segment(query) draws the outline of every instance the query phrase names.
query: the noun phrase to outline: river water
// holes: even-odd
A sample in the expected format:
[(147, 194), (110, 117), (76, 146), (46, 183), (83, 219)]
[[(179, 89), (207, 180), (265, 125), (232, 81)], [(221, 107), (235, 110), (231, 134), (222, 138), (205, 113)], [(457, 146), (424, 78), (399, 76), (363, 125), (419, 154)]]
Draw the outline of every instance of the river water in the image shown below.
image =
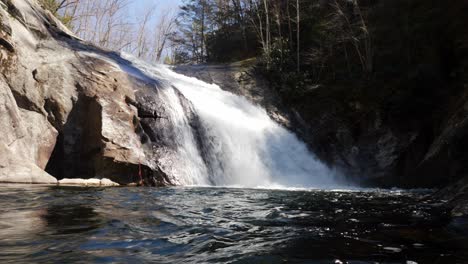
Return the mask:
[(186, 187), (164, 188), (84, 188), (37, 186), (4, 185), (0, 187), (0, 263), (150, 263), (372, 263), (468, 263), (468, 243), (465, 219), (449, 219), (441, 201), (427, 200), (428, 191), (368, 190), (340, 191), (324, 190), (282, 190)]

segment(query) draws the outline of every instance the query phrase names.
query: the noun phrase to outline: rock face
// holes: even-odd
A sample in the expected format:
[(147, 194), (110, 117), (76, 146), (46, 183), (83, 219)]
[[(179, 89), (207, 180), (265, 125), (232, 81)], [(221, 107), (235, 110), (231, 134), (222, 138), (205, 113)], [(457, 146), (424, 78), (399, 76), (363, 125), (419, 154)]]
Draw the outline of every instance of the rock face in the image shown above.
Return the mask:
[(141, 130), (139, 111), (134, 105), (128, 103), (128, 99), (135, 100), (135, 92), (141, 88), (150, 86), (157, 90), (157, 84), (154, 80), (138, 78), (128, 73), (132, 68), (131, 63), (112, 52), (99, 49), (76, 38), (49, 13), (40, 8), (35, 0), (1, 0), (0, 5), (0, 95), (0, 119), (1, 123), (0, 152), (0, 182), (33, 183), (57, 183), (56, 179), (71, 178), (107, 178), (120, 184), (125, 184), (142, 181), (148, 185), (163, 185), (170, 184), (154, 158), (153, 149), (149, 148), (142, 139), (145, 133)]
[(120, 185), (108, 179), (80, 179), (76, 178), (74, 179), (63, 179), (58, 182), (59, 185), (64, 186), (81, 186), (88, 187), (86, 186), (95, 187), (115, 187)]
[(340, 170), (351, 180), (368, 186), (419, 188), (442, 188), (437, 197), (450, 201), (454, 208), (453, 215), (468, 215), (466, 204), (468, 200), (468, 92), (468, 86), (460, 87), (447, 84), (445, 89), (434, 87), (423, 82), (407, 88), (395, 83), (384, 86), (374, 83), (339, 85), (338, 84), (314, 87), (305, 96), (304, 103), (284, 105), (279, 96), (275, 95), (275, 85), (263, 80), (252, 66), (232, 65), (182, 66), (175, 68), (178, 72), (217, 84), (222, 88), (243, 95), (266, 108), (271, 117), (296, 132), (322, 160)]
[[(435, 101), (429, 106), (421, 105), (406, 94), (391, 91), (384, 95), (371, 91), (376, 89), (370, 84), (353, 84), (357, 87), (331, 86), (315, 87), (307, 94), (307, 104), (284, 105), (272, 85), (260, 76), (251, 65), (230, 64), (232, 65), (212, 65), (178, 66), (175, 70), (186, 75), (195, 77), (211, 83), (216, 83), (222, 88), (243, 95), (252, 101), (265, 107), (272, 118), (293, 130), (326, 162), (342, 170), (351, 178), (364, 184), (381, 186), (420, 187), (442, 187), (468, 174), (467, 136), (468, 132), (468, 89), (452, 90), (457, 96), (449, 97), (442, 95), (426, 95), (440, 98), (439, 102)], [(440, 115), (432, 113), (446, 111)], [(391, 88), (383, 87), (380, 91)]]
[(231, 92), (238, 95), (242, 95), (254, 103), (262, 106), (275, 121), (290, 129), (298, 128), (300, 124), (293, 124), (294, 120), (292, 111), (283, 105), (279, 96), (270, 86), (268, 81), (255, 71), (254, 67), (257, 62), (253, 59), (245, 61), (221, 65), (182, 65), (175, 67), (175, 71), (181, 74), (199, 79), (209, 83), (213, 83), (219, 85), (221, 89)]

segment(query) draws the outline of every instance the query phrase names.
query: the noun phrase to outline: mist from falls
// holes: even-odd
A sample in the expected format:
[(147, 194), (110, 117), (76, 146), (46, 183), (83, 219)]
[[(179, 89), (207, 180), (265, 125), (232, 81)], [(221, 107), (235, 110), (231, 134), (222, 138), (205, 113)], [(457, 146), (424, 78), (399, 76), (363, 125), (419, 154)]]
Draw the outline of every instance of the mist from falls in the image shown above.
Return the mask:
[(172, 150), (170, 155), (163, 155), (159, 161), (161, 167), (179, 185), (203, 186), (205, 185), (274, 188), (331, 188), (338, 187), (334, 172), (319, 161), (295, 135), (272, 120), (264, 109), (235, 94), (222, 90), (219, 86), (175, 73), (166, 66), (158, 65), (151, 65), (125, 54), (125, 58), (129, 60), (146, 75), (161, 82), (160, 99), (165, 101), (165, 111), (171, 130), (165, 132), (171, 139)]

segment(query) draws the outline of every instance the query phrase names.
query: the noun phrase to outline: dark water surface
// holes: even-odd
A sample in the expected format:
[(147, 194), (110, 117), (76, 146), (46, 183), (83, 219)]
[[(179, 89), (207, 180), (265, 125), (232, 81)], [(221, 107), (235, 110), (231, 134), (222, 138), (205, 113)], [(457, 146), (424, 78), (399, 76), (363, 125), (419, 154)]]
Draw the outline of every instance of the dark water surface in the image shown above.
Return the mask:
[(293, 191), (209, 188), (120, 188), (96, 189), (8, 185), (0, 187), (0, 263), (83, 263), (94, 262), (143, 263), (147, 262), (160, 263), (341, 263), (434, 263), (468, 263), (468, 243), (465, 219), (450, 220), (438, 201), (421, 200), (427, 192), (375, 191)]

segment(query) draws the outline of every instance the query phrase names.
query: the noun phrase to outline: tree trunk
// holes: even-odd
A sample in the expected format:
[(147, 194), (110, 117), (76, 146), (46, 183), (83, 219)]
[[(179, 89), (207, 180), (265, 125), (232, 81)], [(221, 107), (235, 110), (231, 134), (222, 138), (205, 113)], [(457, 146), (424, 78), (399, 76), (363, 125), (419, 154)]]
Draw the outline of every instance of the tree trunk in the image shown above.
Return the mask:
[(300, 70), (300, 2), (301, 1), (297, 0), (297, 71), (299, 74)]
[(291, 20), (292, 20), (290, 13), (290, 5), (289, 0), (287, 0), (286, 3), (287, 12), (288, 22), (289, 36), (289, 40), (288, 42), (290, 50), (293, 50), (293, 33)]
[(282, 23), (281, 25), (282, 19), (281, 6), (281, 2), (276, 1), (275, 4), (275, 17), (278, 30), (279, 39), (280, 51), (280, 67), (281, 71), (284, 63), (284, 49), (283, 40)]
[(238, 22), (241, 29), (242, 39), (244, 52), (248, 50), (247, 36), (245, 23), (244, 18), (244, 12), (242, 8), (240, 0), (232, 0), (233, 6), (234, 4), (234, 9), (236, 10)]
[(267, 69), (270, 69), (271, 55), (271, 40), (270, 25), (269, 10), (267, 0), (263, 0), (264, 4), (266, 19), (265, 32), (266, 30), (266, 51)]
[(205, 0), (202, 0), (201, 5), (202, 5), (201, 22), (201, 51), (200, 62), (204, 62), (205, 40), (205, 11), (206, 5)]

